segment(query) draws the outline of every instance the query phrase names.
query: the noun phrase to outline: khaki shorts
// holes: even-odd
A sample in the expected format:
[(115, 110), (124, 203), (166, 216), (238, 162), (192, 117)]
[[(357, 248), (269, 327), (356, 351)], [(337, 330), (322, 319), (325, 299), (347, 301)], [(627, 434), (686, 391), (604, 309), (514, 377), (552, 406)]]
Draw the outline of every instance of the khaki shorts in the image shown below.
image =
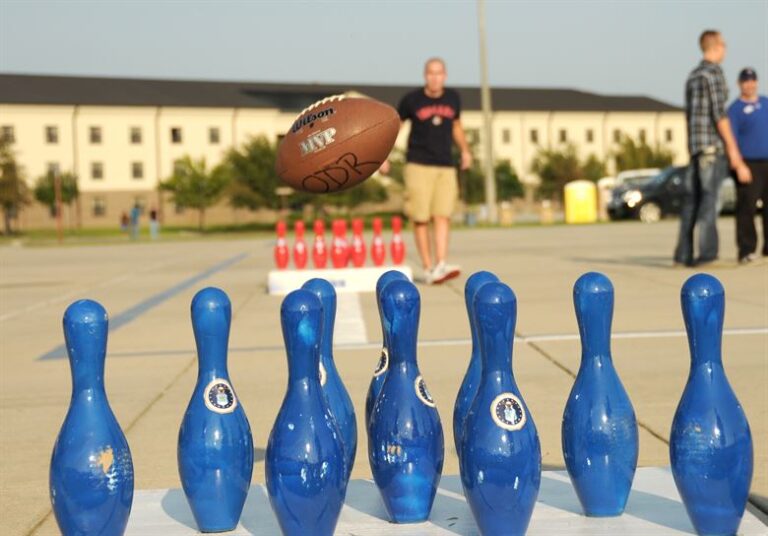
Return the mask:
[(407, 163), (404, 170), (405, 190), (405, 212), (414, 222), (423, 223), (429, 222), (433, 216), (449, 218), (453, 213), (458, 195), (458, 188), (456, 170), (452, 167), (431, 166), (413, 163)]

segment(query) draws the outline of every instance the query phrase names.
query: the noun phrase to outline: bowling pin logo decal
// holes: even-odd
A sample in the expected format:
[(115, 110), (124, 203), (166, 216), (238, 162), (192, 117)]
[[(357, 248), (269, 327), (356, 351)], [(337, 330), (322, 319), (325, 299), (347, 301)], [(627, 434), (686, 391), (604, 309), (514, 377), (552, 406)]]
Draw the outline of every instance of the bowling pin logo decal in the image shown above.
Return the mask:
[(414, 383), (416, 393), (418, 398), (426, 405), (434, 408), (435, 404), (423, 378), (420, 374), (416, 379)]
[(490, 410), (493, 421), (501, 428), (510, 431), (515, 431), (521, 429), (524, 425), (526, 421), (526, 416), (524, 408), (518, 397), (511, 393), (507, 392), (499, 395), (495, 398), (491, 404)]
[(377, 363), (374, 373), (374, 377), (378, 377), (386, 372), (388, 368), (389, 358), (389, 354), (387, 348), (383, 347), (379, 360)]
[(216, 413), (224, 414), (233, 412), (237, 406), (237, 401), (232, 388), (228, 381), (221, 379), (216, 379), (209, 383), (203, 392), (205, 397), (205, 404), (208, 409)]

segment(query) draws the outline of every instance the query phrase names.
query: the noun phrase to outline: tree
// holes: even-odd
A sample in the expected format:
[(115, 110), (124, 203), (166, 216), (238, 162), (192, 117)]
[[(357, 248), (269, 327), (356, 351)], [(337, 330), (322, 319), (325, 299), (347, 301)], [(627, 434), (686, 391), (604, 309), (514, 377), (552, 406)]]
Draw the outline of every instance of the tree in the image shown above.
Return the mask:
[[(52, 171), (36, 179), (34, 190), (34, 196), (37, 201), (49, 207), (51, 211), (51, 214), (55, 214), (56, 208), (55, 179), (55, 175)], [(77, 177), (72, 173), (60, 173), (61, 197), (61, 203), (69, 206), (79, 195)]]
[(524, 196), (524, 189), (514, 169), (508, 161), (501, 161), (496, 164), (495, 169), (497, 196), (500, 201), (507, 201), (513, 198)]
[(8, 141), (0, 139), (0, 205), (2, 206), (4, 217), (4, 230), (5, 234), (12, 234), (12, 221), (16, 216), (21, 207), (29, 203), (29, 191), (23, 176), (23, 170), (17, 163), (13, 152)]
[(390, 168), (388, 175), (391, 178), (396, 182), (402, 185), (404, 184), (404, 170), (406, 161), (405, 154), (400, 148), (393, 148), (389, 158)]
[(223, 194), (228, 183), (228, 175), (224, 166), (220, 165), (208, 171), (204, 157), (196, 161), (187, 155), (176, 163), (173, 175), (159, 185), (161, 190), (171, 192), (173, 200), (177, 205), (197, 209), (199, 214), (198, 225), (201, 231), (204, 227), (206, 209), (215, 204)]
[(566, 183), (573, 180), (579, 180), (583, 178), (583, 170), (574, 145), (570, 144), (564, 150), (544, 149), (539, 151), (532, 164), (532, 171), (540, 177), (541, 181), (538, 193), (542, 198), (549, 199), (554, 197), (562, 198), (563, 189)]
[(540, 197), (547, 199), (555, 198), (562, 199), (563, 190), (566, 183), (575, 180), (585, 180), (596, 181), (606, 174), (605, 164), (592, 154), (583, 162), (579, 159), (574, 144), (568, 144), (563, 150), (549, 149), (541, 149), (532, 163), (532, 171), (540, 177), (541, 181), (538, 193)]
[(662, 147), (657, 143), (655, 147), (651, 147), (644, 141), (637, 142), (628, 136), (623, 136), (618, 150), (614, 152), (613, 156), (615, 159), (617, 172), (629, 169), (656, 168), (663, 168), (671, 165), (674, 159), (674, 153), (670, 150)]
[(598, 159), (594, 154), (590, 154), (586, 161), (582, 165), (583, 178), (593, 182), (597, 182), (601, 178), (605, 177), (607, 173), (606, 164), (605, 162)]
[(230, 149), (225, 158), (224, 166), (230, 179), (230, 183), (228, 191), (231, 204), (236, 207), (252, 209), (265, 208), (280, 209), (280, 199), (276, 192), (276, 188), (284, 185), (277, 176), (275, 172), (275, 166), (277, 147), (264, 136), (260, 136), (251, 139), (240, 148)]

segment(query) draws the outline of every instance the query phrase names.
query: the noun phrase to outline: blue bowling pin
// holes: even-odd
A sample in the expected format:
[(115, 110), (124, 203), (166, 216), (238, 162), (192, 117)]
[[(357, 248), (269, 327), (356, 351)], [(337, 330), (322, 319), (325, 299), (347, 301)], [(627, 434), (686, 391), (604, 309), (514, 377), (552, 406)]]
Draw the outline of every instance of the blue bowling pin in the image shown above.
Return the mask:
[(104, 372), (108, 327), (108, 315), (99, 303), (89, 300), (80, 300), (70, 305), (64, 314), (63, 325), (72, 378), (72, 393), (69, 408), (53, 449), (50, 470), (50, 498), (57, 523), (63, 536), (122, 535), (125, 531), (132, 505), (134, 486), (134, 475), (131, 455), (127, 441), (110, 407), (104, 387)]
[(631, 489), (638, 458), (638, 430), (634, 409), (613, 364), (610, 347), (611, 328), (614, 300), (614, 291), (610, 280), (603, 274), (591, 272), (581, 276), (574, 285), (573, 299), (582, 345), (581, 364), (564, 410), (562, 425), (562, 446), (566, 467), (585, 514), (593, 517), (616, 516), (623, 512)]
[(420, 296), (415, 286), (408, 281), (392, 281), (383, 288), (381, 299), (383, 315), (391, 327), (389, 345), (390, 367), (381, 391), (374, 404), (369, 427), (369, 460), (375, 483), (379, 489), (391, 521), (397, 523), (413, 523), (425, 521), (429, 516), (441, 475), (444, 458), (444, 437), (439, 415), (418, 367), (416, 358), (417, 336), (420, 308)]
[(687, 382), (673, 420), (670, 437), (670, 454), (672, 471), (676, 485), (695, 530), (701, 535), (736, 535), (745, 508), (753, 472), (753, 447), (750, 429), (745, 413), (729, 383), (722, 364), (721, 348), (725, 301), (723, 286), (715, 277), (705, 274), (698, 274), (689, 278), (682, 287), (681, 300), (691, 357), (691, 365)]
[(333, 287), (327, 280), (316, 278), (306, 282), (301, 288), (312, 292), (320, 299), (323, 309), (323, 317), (320, 347), (320, 381), (327, 398), (332, 413), (338, 425), (343, 442), (345, 455), (345, 464), (347, 471), (345, 478), (349, 480), (355, 459), (357, 444), (357, 427), (353, 404), (335, 365), (333, 354), (333, 338), (336, 310), (336, 293)]
[(301, 289), (291, 292), (284, 300), (281, 307), (281, 321), (289, 368), (288, 388), (270, 435), (266, 455), (266, 484), (271, 504), (284, 536), (329, 536), (333, 534), (344, 501), (347, 483), (343, 441), (320, 382), (318, 371), (322, 330), (322, 304), (313, 292)]
[(238, 524), (250, 485), (254, 458), (253, 442), (249, 423), (229, 378), (227, 367), (228, 342), (231, 322), (231, 303), (226, 293), (217, 288), (209, 287), (198, 292), (191, 302), (191, 316), (198, 356), (198, 374), (196, 384), (182, 421), (178, 437), (177, 460), (182, 486), (200, 532), (217, 532), (233, 530)]
[(482, 373), (476, 396), (466, 417), (461, 448), (461, 478), (464, 492), (481, 534), (485, 536), (508, 536), (525, 534), (537, 499), (541, 478), (541, 452), (539, 439), (534, 422), (516, 384), (512, 370), (511, 355), (517, 308), (516, 297), (510, 288), (502, 283), (490, 282), (479, 288), (474, 299), (474, 308), (481, 350)]
[(381, 308), (381, 294), (384, 287), (393, 280), (408, 280), (407, 276), (398, 270), (389, 270), (380, 276), (376, 285), (376, 293), (377, 303), (382, 329), (382, 350), (367, 392), (365, 408), (365, 423), (367, 431), (369, 425), (371, 412), (376, 399), (381, 390), (389, 367), (389, 360), (388, 343), (390, 326), (387, 324)]
[(498, 278), (495, 274), (485, 271), (480, 271), (475, 273), (467, 279), (464, 291), (465, 303), (469, 320), (472, 343), (472, 348), (468, 367), (459, 390), (454, 406), (453, 421), (453, 427), (454, 439), (457, 455), (459, 454), (465, 418), (476, 395), (481, 375), (481, 367), (480, 348), (474, 314), (473, 299), (478, 289), (488, 282), (497, 282)]

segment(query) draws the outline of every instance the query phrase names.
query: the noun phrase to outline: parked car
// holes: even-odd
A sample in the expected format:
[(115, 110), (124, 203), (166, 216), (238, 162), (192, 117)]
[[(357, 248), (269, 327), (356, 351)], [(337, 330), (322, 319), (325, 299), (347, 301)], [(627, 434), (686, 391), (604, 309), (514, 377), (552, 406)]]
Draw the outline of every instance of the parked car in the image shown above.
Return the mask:
[(642, 169), (635, 169), (625, 170), (618, 173), (615, 180), (615, 187), (623, 186), (629, 184), (638, 186), (648, 181), (659, 174), (663, 170), (659, 168), (644, 168)]
[[(644, 181), (628, 181), (614, 189), (608, 205), (608, 216), (613, 220), (632, 218), (648, 223), (656, 222), (667, 216), (680, 214), (683, 197), (683, 182), (688, 166), (670, 166), (651, 179)], [(723, 179), (718, 201), (719, 212), (733, 212), (735, 208), (735, 185), (733, 180), (730, 176)]]

